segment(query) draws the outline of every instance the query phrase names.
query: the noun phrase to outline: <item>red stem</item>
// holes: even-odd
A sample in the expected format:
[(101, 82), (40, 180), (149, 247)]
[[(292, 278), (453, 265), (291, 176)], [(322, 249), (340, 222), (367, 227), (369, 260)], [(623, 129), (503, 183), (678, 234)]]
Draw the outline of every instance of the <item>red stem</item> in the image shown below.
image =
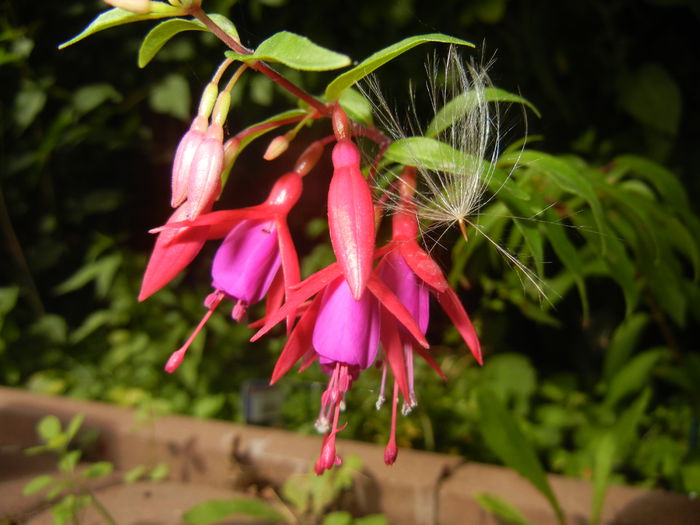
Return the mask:
[[(301, 88), (285, 78), (264, 62), (261, 61), (249, 62), (250, 67), (265, 75), (273, 81), (297, 97), (303, 100), (325, 116), (331, 116), (331, 109)], [(213, 22), (203, 10), (199, 6), (193, 7), (190, 14), (201, 22), (231, 49), (237, 53), (242, 54), (249, 55), (253, 54), (252, 50), (245, 47), (223, 31), (217, 24)]]

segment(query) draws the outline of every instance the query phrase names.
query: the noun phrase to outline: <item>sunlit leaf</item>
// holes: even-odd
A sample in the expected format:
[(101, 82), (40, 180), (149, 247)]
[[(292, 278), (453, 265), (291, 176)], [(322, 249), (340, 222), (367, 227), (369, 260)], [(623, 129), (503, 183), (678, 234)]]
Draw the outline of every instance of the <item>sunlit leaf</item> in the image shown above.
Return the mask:
[(82, 477), (87, 478), (96, 478), (103, 477), (111, 473), (114, 469), (114, 465), (107, 461), (100, 461), (90, 465), (81, 473)]
[(151, 108), (155, 111), (173, 116), (174, 117), (186, 121), (190, 119), (191, 101), (189, 85), (184, 76), (177, 74), (170, 74), (159, 83), (152, 88), (149, 95), (149, 101)]
[(54, 477), (49, 475), (41, 475), (34, 478), (26, 484), (23, 488), (22, 493), (25, 495), (31, 495), (41, 491), (46, 488), (54, 481)]
[[(146, 66), (155, 56), (169, 40), (178, 34), (185, 31), (201, 31), (208, 32), (209, 30), (203, 23), (198, 20), (192, 20), (176, 18), (162, 22), (153, 28), (146, 36), (142, 42), (138, 56), (138, 66), (142, 68)], [(237, 42), (239, 39), (238, 32), (233, 24), (229, 19), (222, 15), (214, 14), (208, 14), (209, 18), (213, 21)]]
[(206, 501), (185, 512), (182, 518), (184, 522), (193, 525), (203, 525), (215, 522), (232, 515), (243, 515), (253, 517), (266, 519), (272, 521), (283, 521), (282, 515), (272, 507), (262, 501), (246, 499), (231, 499), (229, 500), (212, 500)]
[(339, 102), (342, 108), (352, 120), (368, 125), (372, 125), (373, 121), (372, 105), (357, 89), (348, 88), (340, 95)]
[(325, 516), (322, 522), (322, 525), (352, 525), (353, 521), (352, 516), (349, 512), (345, 511), (336, 511), (330, 513)]
[(531, 443), (525, 437), (514, 418), (503, 405), (496, 395), (487, 389), (481, 389), (477, 395), (480, 416), (479, 427), (487, 445), (507, 466), (515, 470), (529, 481), (539, 491), (547, 498), (560, 523), (564, 523), (563, 512), (550, 486), (542, 466)]
[[(471, 110), (479, 101), (476, 91), (471, 90), (458, 95), (441, 107), (425, 131), (425, 136), (434, 138), (443, 131), (451, 126)], [(538, 118), (542, 116), (535, 106), (531, 104), (528, 100), (520, 96), (496, 87), (486, 87), (483, 92), (483, 96), (487, 102), (507, 102), (523, 104), (532, 110)]]
[(616, 328), (606, 352), (603, 368), (603, 377), (606, 382), (610, 382), (612, 378), (623, 366), (629, 359), (636, 347), (643, 330), (649, 324), (649, 315), (642, 313), (638, 313), (626, 319)]
[(534, 525), (513, 506), (503, 499), (495, 495), (484, 493), (479, 493), (475, 495), (476, 502), (483, 508), (492, 514), (501, 521), (513, 525)]
[(368, 57), (355, 67), (335, 78), (327, 87), (325, 91), (325, 98), (330, 101), (337, 100), (342, 92), (386, 63), (409, 50), (421, 44), (432, 42), (445, 43), (475, 47), (472, 43), (450, 36), (438, 33), (419, 35), (407, 38), (375, 53)]
[[(400, 164), (413, 166), (430, 171), (441, 171), (459, 174), (463, 173), (468, 167), (485, 162), (456, 149), (442, 141), (426, 137), (410, 137), (393, 142), (383, 155), (386, 159)], [(502, 170), (495, 169), (490, 179), (484, 182), (493, 191), (499, 193), (500, 198), (515, 200), (529, 200), (530, 195), (513, 183)], [(488, 172), (489, 166), (483, 168)]]
[(61, 433), (61, 424), (59, 419), (56, 416), (50, 415), (43, 418), (38, 422), (37, 427), (37, 432), (44, 442), (47, 442), (57, 436)]
[(144, 14), (137, 14), (118, 8), (114, 8), (104, 12), (99, 15), (80, 33), (71, 39), (59, 45), (58, 48), (63, 49), (78, 42), (83, 39), (98, 32), (117, 26), (140, 21), (164, 18), (178, 15), (182, 13), (182, 9), (162, 3), (159, 12)]
[(590, 525), (597, 525), (600, 519), (600, 515), (606, 492), (609, 484), (616, 452), (616, 444), (612, 433), (606, 433), (599, 441), (596, 446), (593, 458), (593, 479), (594, 491), (590, 519), (589, 521)]
[(605, 398), (605, 404), (612, 407), (619, 401), (626, 396), (640, 391), (647, 385), (653, 369), (663, 356), (667, 355), (668, 351), (664, 348), (657, 348), (644, 351), (630, 360), (611, 380), (609, 389)]
[(321, 71), (332, 70), (344, 67), (351, 63), (351, 59), (347, 56), (327, 49), (316, 44), (307, 38), (287, 31), (283, 31), (273, 35), (261, 43), (252, 54), (248, 55), (227, 51), (225, 56), (246, 62), (257, 60), (281, 63), (294, 69), (308, 71)]

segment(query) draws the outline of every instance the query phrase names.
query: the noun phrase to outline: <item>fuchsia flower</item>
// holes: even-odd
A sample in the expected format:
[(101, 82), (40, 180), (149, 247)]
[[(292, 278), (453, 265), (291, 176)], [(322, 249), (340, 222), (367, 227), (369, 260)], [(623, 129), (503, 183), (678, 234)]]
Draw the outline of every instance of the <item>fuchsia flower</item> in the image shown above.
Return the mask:
[(290, 335), (273, 371), (271, 383), (275, 382), (302, 358), (301, 372), (317, 359), (330, 379), (321, 401), (322, 406), (317, 422), (318, 429), (326, 432), (315, 470), (318, 474), (342, 462), (335, 449), (336, 434), (345, 427), (339, 425), (339, 414), (344, 396), (360, 373), (374, 362), (381, 342), (385, 359), (378, 409), (382, 403), (387, 368), (391, 370), (394, 380), (390, 438), (385, 451), (385, 462), (392, 465), (398, 454), (395, 437), (398, 395), (404, 397), (404, 414), (417, 404), (413, 375), (413, 352), (419, 353), (444, 379), (444, 374), (425, 349), (428, 345), (424, 335), (429, 321), (429, 294), (436, 298), (458, 329), (477, 361), (482, 364), (482, 355), (477, 335), (462, 305), (437, 264), (417, 243), (418, 224), (408, 184), (404, 184), (404, 207), (393, 216), (392, 241), (374, 253), (375, 258), (382, 257), (376, 269), (370, 271), (367, 281), (367, 291), (357, 300), (354, 296), (343, 267), (339, 261), (309, 277), (288, 294), (286, 303), (277, 311), (268, 316), (264, 325), (250, 341), (255, 341), (304, 302), (316, 294)]
[[(212, 267), (212, 285), (214, 290), (205, 301), (208, 311), (183, 346), (171, 355), (166, 365), (166, 371), (173, 373), (181, 363), (189, 346), (225, 297), (236, 301), (232, 313), (233, 319), (240, 321), (245, 314), (247, 306), (259, 301), (270, 291), (274, 299), (268, 309), (277, 309), (284, 293), (299, 281), (299, 267), (296, 253), (286, 221), (287, 214), (297, 202), (302, 190), (302, 178), (299, 173), (291, 172), (278, 179), (264, 204), (241, 209), (221, 211), (201, 215), (194, 220), (175, 223), (162, 227), (166, 234), (170, 228), (186, 228), (190, 230), (206, 232), (200, 234), (208, 239), (225, 238), (215, 255)], [(281, 266), (282, 278), (277, 278)]]

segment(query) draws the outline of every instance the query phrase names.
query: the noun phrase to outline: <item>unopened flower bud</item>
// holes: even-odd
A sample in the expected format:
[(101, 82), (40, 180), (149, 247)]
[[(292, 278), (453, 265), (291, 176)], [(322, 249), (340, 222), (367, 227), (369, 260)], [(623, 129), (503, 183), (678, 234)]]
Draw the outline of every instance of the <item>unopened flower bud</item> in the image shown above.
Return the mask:
[(336, 137), (336, 140), (340, 141), (344, 139), (349, 139), (351, 136), (351, 130), (349, 122), (346, 113), (339, 107), (341, 106), (336, 106), (333, 112), (332, 118), (332, 122), (334, 133)]
[(198, 115), (208, 118), (211, 114), (216, 102), (218, 94), (218, 85), (214, 82), (209, 82), (205, 88), (200, 99), (198, 110)]
[(231, 99), (231, 95), (229, 91), (222, 91), (218, 96), (212, 113), (211, 122), (222, 127), (225, 122), (230, 108)]
[(318, 142), (314, 142), (304, 151), (295, 164), (294, 171), (304, 176), (315, 166), (320, 158), (323, 151), (323, 145)]
[(223, 142), (223, 129), (219, 126), (212, 124), (208, 128), (204, 138), (194, 154), (188, 180), (188, 201), (190, 205), (188, 219), (194, 219), (206, 208), (212, 205), (218, 196), (221, 186), (221, 174), (223, 166), (224, 153)]
[(289, 144), (289, 140), (286, 135), (281, 135), (274, 138), (269, 144), (263, 157), (264, 159), (269, 161), (275, 159), (285, 152), (288, 148)]
[(147, 14), (151, 12), (151, 2), (148, 0), (103, 0), (108, 4), (114, 7), (118, 8), (135, 13), (140, 14)]
[(193, 121), (189, 129), (182, 138), (177, 148), (173, 164), (171, 183), (172, 192), (171, 201), (171, 205), (174, 209), (184, 202), (187, 197), (188, 187), (188, 183), (193, 160), (197, 149), (204, 139), (206, 131), (208, 127), (208, 118), (201, 116), (197, 116)]

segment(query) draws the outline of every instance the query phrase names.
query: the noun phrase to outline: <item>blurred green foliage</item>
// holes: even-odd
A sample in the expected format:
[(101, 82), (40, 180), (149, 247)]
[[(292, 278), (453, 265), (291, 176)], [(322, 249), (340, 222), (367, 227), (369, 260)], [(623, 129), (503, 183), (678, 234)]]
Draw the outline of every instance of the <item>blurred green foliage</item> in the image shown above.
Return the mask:
[[(479, 224), (498, 242), (530, 261), (548, 289), (549, 302), (541, 304), (528, 285), (479, 237), (456, 242), (451, 261), (444, 257), (485, 342), (487, 364), (481, 369), (454, 349), (459, 339), (446, 322), (434, 324), (428, 337), (449, 380), (445, 385), (424, 363), (417, 363), (418, 409), (399, 421), (399, 445), (467, 455), (470, 459), (497, 459), (480, 430), (479, 398), (488, 387), (511, 411), (549, 470), (592, 479), (600, 440), (615, 435), (614, 479), (689, 492), (700, 492), (700, 450), (698, 442), (700, 359), (693, 331), (700, 316), (698, 285), (697, 163), (698, 99), (693, 94), (698, 67), (693, 45), (700, 14), (694, 2), (633, 1), (542, 4), (496, 0), (425, 2), (416, 0), (340, 3), (315, 0), (288, 9), (285, 0), (205, 0), (209, 11), (227, 13), (235, 21), (244, 43), (256, 44), (279, 30), (291, 30), (358, 60), (411, 34), (439, 31), (485, 44), (485, 58), (498, 48), (494, 84), (527, 97), (544, 115), (530, 126), (530, 133), (543, 135), (536, 148), (504, 153), (499, 168), (516, 167), (511, 180), (533, 194), (529, 209), (495, 200), (483, 211)], [(103, 7), (99, 1), (15, 2), (0, 0), (0, 215), (4, 247), (0, 293), (0, 382), (41, 392), (104, 400), (144, 409), (242, 420), (239, 389), (246, 379), (267, 378), (282, 337), (249, 344), (250, 330), (215, 314), (176, 375), (168, 376), (161, 368), (203, 314), (202, 302), (208, 291), (208, 254), (204, 254), (178, 281), (142, 304), (135, 299), (152, 240), (145, 232), (169, 214), (166, 193), (172, 156), (198, 94), (223, 51), (215, 39), (200, 33), (178, 36), (143, 70), (136, 69), (136, 52), (147, 26), (136, 24), (97, 35), (91, 45), (58, 53), (55, 46), (78, 32)], [(368, 371), (348, 395), (346, 436), (382, 442), (388, 437), (389, 412), (374, 409), (380, 373)], [(284, 425), (311, 433), (326, 376), (314, 369), (282, 381)], [(229, 207), (258, 202), (285, 160), (260, 167), (261, 145), (254, 143), (240, 158), (222, 202)], [(235, 93), (234, 129), (288, 107), (289, 101), (265, 78), (250, 76)], [(324, 265), (331, 257), (322, 224), (294, 234), (304, 256), (304, 275)], [(381, 78), (387, 92), (404, 93), (408, 79), (421, 75), (425, 53), (413, 52), (387, 67)], [(309, 197), (291, 217), (293, 229), (324, 213), (321, 197)], [(332, 73), (289, 74), (312, 92), (322, 92)], [(323, 182), (309, 181), (310, 195), (323, 193)], [(550, 224), (565, 225), (567, 236), (556, 234)], [(455, 240), (449, 232), (441, 243)]]

